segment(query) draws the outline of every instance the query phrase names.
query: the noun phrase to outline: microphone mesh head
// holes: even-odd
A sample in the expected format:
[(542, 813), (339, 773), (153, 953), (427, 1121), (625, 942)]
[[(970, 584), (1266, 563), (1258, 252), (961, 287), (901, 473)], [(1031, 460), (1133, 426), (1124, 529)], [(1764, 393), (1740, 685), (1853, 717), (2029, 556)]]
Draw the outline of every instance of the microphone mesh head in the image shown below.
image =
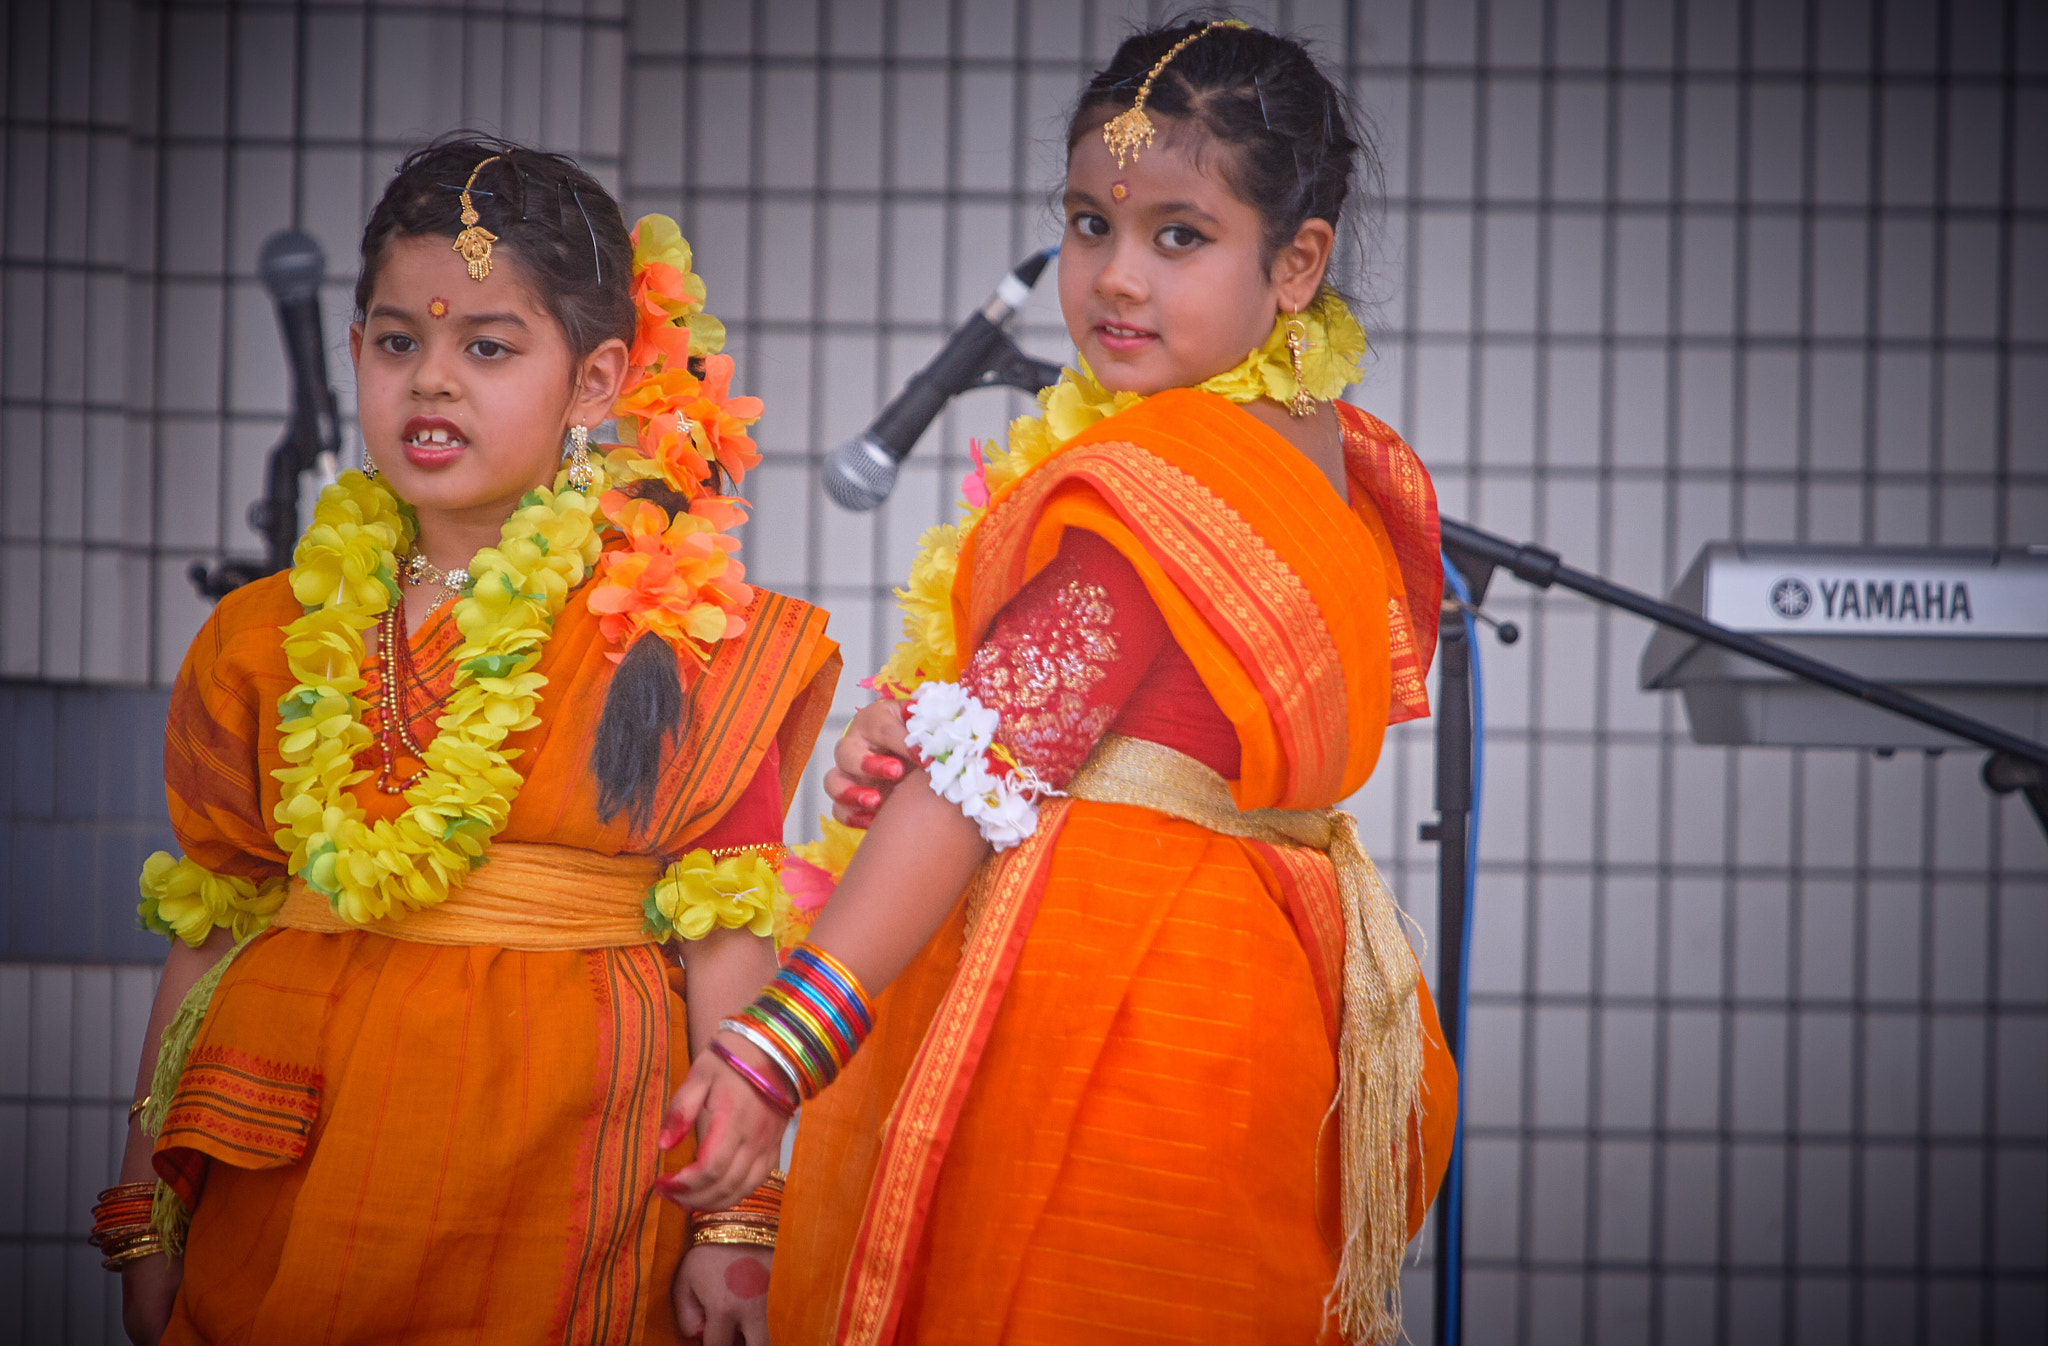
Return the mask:
[(272, 235), (262, 247), (259, 258), (259, 274), (277, 301), (286, 302), (316, 295), (326, 270), (324, 254), (315, 238), (300, 231), (286, 230)]
[(826, 493), (839, 506), (850, 511), (865, 512), (878, 507), (890, 493), (899, 469), (896, 460), (864, 434), (835, 448), (823, 468), (823, 482)]

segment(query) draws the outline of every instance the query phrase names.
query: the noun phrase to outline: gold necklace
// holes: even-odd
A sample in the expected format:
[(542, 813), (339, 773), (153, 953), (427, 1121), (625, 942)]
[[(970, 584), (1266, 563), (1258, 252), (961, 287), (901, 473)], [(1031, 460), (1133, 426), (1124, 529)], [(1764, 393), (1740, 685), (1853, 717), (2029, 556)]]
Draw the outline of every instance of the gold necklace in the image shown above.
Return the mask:
[[(381, 723), (377, 737), (382, 758), (376, 788), (388, 795), (401, 795), (418, 784), (425, 775), (425, 750), (410, 731), (404, 683), (418, 678), (412, 662), (402, 603), (391, 603), (378, 619), (382, 650), (379, 704)], [(422, 763), (421, 769), (402, 780), (395, 779), (401, 747), (415, 761)]]
[(445, 571), (436, 566), (420, 552), (411, 552), (399, 561), (399, 576), (404, 583), (417, 586), (431, 584), (443, 589), (443, 594), (428, 608), (428, 616), (450, 597), (459, 597), (472, 581), (466, 567)]

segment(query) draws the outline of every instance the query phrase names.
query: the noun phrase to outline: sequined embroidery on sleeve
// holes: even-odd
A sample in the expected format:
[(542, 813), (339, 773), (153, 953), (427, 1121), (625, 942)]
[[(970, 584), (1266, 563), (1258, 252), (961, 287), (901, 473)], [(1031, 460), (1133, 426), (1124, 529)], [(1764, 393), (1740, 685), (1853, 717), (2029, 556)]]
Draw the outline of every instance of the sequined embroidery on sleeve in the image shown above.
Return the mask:
[(1038, 594), (1026, 599), (1025, 611), (1005, 613), (971, 659), (962, 677), (962, 686), (1002, 717), (995, 741), (1053, 788), (1064, 786), (1117, 715), (1119, 706), (1091, 699), (1120, 653), (1112, 628), (1115, 612), (1104, 587), (1080, 578), (1078, 568), (1063, 560)]

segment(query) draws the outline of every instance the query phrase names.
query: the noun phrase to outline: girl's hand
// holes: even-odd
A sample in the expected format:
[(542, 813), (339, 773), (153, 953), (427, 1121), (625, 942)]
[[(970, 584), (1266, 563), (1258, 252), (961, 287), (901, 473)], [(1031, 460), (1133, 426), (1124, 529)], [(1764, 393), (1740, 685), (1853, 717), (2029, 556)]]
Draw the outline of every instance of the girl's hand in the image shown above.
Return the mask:
[[(708, 1050), (698, 1054), (684, 1082), (669, 1104), (659, 1140), (663, 1150), (674, 1147), (695, 1127), (700, 1139), (693, 1163), (656, 1181), (661, 1194), (689, 1209), (709, 1212), (729, 1208), (764, 1183), (778, 1159), (787, 1122), (745, 1080)], [(719, 1040), (766, 1077), (774, 1079), (779, 1072), (752, 1044), (730, 1034), (719, 1034)]]
[(672, 1302), (678, 1326), (685, 1338), (702, 1338), (702, 1346), (765, 1346), (769, 1339), (766, 1309), (773, 1250), (738, 1245), (705, 1244), (687, 1251), (672, 1282)]
[(159, 1254), (128, 1263), (121, 1268), (123, 1328), (130, 1341), (139, 1346), (156, 1346), (167, 1326), (182, 1277), (182, 1260)]
[(870, 826), (882, 801), (915, 762), (904, 732), (904, 717), (908, 704), (883, 697), (858, 711), (834, 749), (835, 767), (826, 774), (823, 787), (833, 802), (833, 817), (844, 825), (863, 828)]

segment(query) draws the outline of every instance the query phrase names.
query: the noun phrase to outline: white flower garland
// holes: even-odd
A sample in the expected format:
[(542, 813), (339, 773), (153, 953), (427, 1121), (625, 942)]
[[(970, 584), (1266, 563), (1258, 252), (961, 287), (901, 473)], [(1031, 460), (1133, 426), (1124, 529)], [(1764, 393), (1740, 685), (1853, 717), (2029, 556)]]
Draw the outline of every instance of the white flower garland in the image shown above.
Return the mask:
[[(1015, 846), (1036, 831), (1039, 798), (1060, 793), (1044, 784), (1030, 768), (1006, 763), (994, 744), (1000, 715), (955, 682), (924, 682), (910, 698), (906, 726), (907, 741), (924, 759), (933, 791), (961, 808), (997, 853)], [(992, 760), (1011, 768), (999, 774), (989, 768)]]

